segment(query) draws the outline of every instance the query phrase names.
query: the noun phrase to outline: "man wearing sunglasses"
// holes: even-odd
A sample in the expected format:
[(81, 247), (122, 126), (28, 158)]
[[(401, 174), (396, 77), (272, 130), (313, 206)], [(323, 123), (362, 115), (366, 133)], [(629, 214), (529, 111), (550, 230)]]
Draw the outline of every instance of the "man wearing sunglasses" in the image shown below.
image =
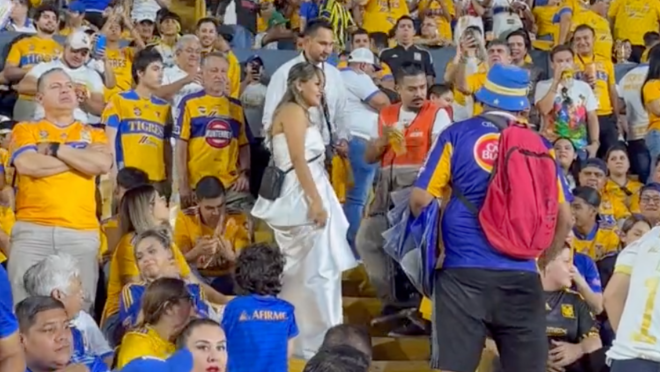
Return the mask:
[(587, 83), (574, 78), (573, 58), (574, 54), (570, 47), (562, 45), (555, 47), (551, 52), (551, 59), (554, 78), (541, 81), (537, 84), (534, 99), (536, 107), (542, 117), (541, 134), (549, 140), (554, 141), (560, 137), (565, 137), (570, 139), (578, 151), (580, 158), (584, 160), (588, 157), (595, 157), (599, 146), (599, 126), (597, 113), (598, 102), (591, 87)]
[[(74, 119), (86, 124), (90, 123), (90, 116), (100, 116), (104, 106), (103, 90), (104, 84), (98, 72), (87, 65), (89, 54), (92, 48), (92, 38), (82, 30), (76, 30), (67, 37), (61, 58), (48, 62), (43, 62), (35, 66), (21, 81), (17, 87), (17, 91), (21, 94), (33, 95), (37, 93), (37, 81), (44, 73), (57, 68), (61, 68), (67, 73), (74, 83), (80, 106), (74, 110)], [(34, 114), (33, 120), (44, 118), (43, 107), (38, 107)]]

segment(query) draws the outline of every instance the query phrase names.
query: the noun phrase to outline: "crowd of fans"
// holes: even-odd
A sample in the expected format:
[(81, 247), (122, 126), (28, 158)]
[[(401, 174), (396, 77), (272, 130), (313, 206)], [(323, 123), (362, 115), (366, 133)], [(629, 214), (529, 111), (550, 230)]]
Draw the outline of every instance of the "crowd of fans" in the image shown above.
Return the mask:
[[(660, 369), (655, 301), (658, 294), (660, 199), (660, 46), (660, 0), (558, 0), (280, 1), (145, 0), (137, 1), (79, 0), (69, 1), (7, 0), (3, 32), (15, 36), (4, 48), (5, 62), (0, 74), (0, 262), (0, 372), (287, 371), (368, 371), (373, 356), (368, 326), (343, 325), (341, 275), (361, 265), (367, 271), (363, 289), (372, 288), (383, 309), (373, 323), (386, 323), (392, 337), (419, 336), (431, 339), (431, 368), (452, 372), (476, 372), (484, 347), (496, 356), (491, 369), (512, 372), (646, 372)], [(261, 48), (300, 51), (268, 76), (259, 53), (239, 62), (236, 50)], [(414, 269), (395, 252), (411, 244), (426, 266)], [(443, 69), (433, 63), (438, 49), (454, 56)], [(546, 72), (532, 57), (549, 59), (551, 70)], [(615, 76), (616, 65), (633, 64), (623, 76)]]

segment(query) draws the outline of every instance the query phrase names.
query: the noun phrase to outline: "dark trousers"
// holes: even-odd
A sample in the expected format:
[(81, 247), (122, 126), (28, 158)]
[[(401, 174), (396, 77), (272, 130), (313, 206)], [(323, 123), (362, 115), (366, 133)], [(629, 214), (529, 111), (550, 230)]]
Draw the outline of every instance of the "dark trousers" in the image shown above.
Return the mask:
[(269, 150), (264, 145), (264, 138), (255, 138), (254, 143), (250, 144), (250, 159), (251, 163), (250, 172), (250, 192), (256, 199), (260, 187), (264, 172), (269, 163), (271, 155)]
[(610, 148), (618, 143), (618, 132), (616, 116), (612, 114), (608, 115), (598, 116), (599, 126), (600, 131), (599, 136), (600, 146), (596, 155), (600, 158), (604, 158), (607, 152)]
[(628, 141), (628, 155), (630, 159), (631, 171), (639, 176), (639, 182), (646, 183), (650, 175), (650, 167), (651, 161), (650, 154), (644, 139), (637, 140)]
[(440, 269), (436, 274), (433, 298), (432, 368), (444, 371), (461, 372), (473, 372), (477, 369), (487, 335), (491, 336), (498, 346), (501, 364), (504, 372), (546, 372), (546, 364), (548, 352), (548, 342), (546, 331), (545, 298), (539, 275), (533, 272), (460, 268)]

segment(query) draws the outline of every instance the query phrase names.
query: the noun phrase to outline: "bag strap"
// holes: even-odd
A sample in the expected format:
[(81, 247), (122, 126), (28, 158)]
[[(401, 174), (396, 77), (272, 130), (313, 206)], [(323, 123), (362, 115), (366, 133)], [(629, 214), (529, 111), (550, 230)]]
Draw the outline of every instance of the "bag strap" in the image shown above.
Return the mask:
[(326, 98), (326, 94), (325, 91), (321, 97), (321, 104), (323, 120), (325, 123), (326, 127), (328, 131), (329, 141), (329, 145), (332, 146), (334, 145), (334, 137), (330, 121), (329, 109)]
[(510, 120), (503, 116), (491, 113), (484, 113), (478, 116), (482, 118), (493, 124), (498, 128), (500, 132), (507, 128), (510, 124)]
[[(313, 162), (318, 159), (324, 154), (322, 153), (320, 154), (319, 154), (306, 161), (308, 164)], [(293, 165), (286, 170), (281, 171), (285, 174), (285, 175), (291, 172), (294, 168)]]
[(470, 202), (467, 198), (461, 191), (456, 188), (452, 186), (452, 194), (470, 211), (473, 215), (478, 216), (479, 212), (478, 208), (473, 204), (475, 203)]

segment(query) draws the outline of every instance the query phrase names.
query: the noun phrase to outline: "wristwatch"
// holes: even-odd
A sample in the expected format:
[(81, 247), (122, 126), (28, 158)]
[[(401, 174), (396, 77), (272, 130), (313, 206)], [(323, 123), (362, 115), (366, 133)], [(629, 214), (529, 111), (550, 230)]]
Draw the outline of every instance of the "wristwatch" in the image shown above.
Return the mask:
[(58, 142), (52, 142), (50, 145), (50, 151), (52, 156), (56, 158), (58, 157), (58, 152), (60, 147), (60, 143)]

